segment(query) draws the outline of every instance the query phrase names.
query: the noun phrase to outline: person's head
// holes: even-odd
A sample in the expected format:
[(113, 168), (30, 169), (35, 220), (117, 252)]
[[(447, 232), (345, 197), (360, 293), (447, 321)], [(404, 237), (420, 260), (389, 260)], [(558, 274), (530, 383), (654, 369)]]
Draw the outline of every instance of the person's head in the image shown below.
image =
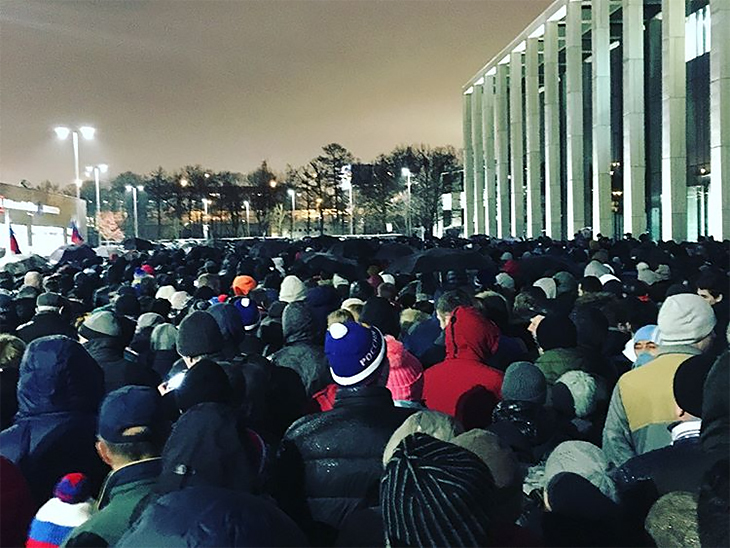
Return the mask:
[(493, 477), (487, 465), (472, 452), (456, 445), (436, 439), (426, 434), (417, 433), (406, 437), (398, 446), (386, 466), (380, 488), (380, 497), (386, 541), (389, 546), (485, 546), (491, 543), (490, 532), (494, 504), (493, 497), (495, 489)]
[(386, 445), (383, 455), (383, 466), (386, 466), (395, 452), (399, 444), (407, 437), (416, 433), (421, 433), (426, 434), (441, 441), (450, 442), (460, 434), (464, 432), (464, 428), (454, 417), (437, 411), (425, 409), (417, 412), (409, 416), (394, 432)]
[(19, 338), (9, 334), (4, 333), (0, 335), (0, 369), (8, 367), (17, 369), (19, 366), (24, 352), (26, 348), (26, 344)]
[(506, 369), (502, 387), (502, 398), (507, 401), (519, 401), (531, 403), (542, 406), (546, 402), (547, 386), (545, 376), (539, 368), (532, 363), (524, 362), (514, 362)]
[(258, 327), (261, 317), (256, 301), (254, 299), (244, 296), (233, 301), (233, 304), (238, 314), (241, 323), (245, 332), (253, 331)]
[(444, 292), (436, 303), (436, 314), (440, 324), (441, 329), (445, 329), (449, 322), (454, 310), (460, 306), (472, 306), (473, 300), (469, 294), (462, 290), (457, 289)]
[(355, 321), (353, 314), (349, 310), (344, 308), (341, 308), (332, 312), (328, 315), (327, 320), (328, 328), (335, 323), (345, 323), (349, 321)]
[(42, 289), (43, 276), (40, 272), (32, 270), (25, 273), (23, 285), (30, 286), (37, 288), (38, 290)]
[(240, 275), (235, 277), (232, 283), (232, 288), (234, 295), (239, 296), (246, 296), (257, 287), (257, 281), (252, 277), (248, 275)]
[(486, 317), (494, 322), (502, 331), (508, 327), (510, 319), (510, 307), (506, 298), (499, 293), (492, 291), (483, 291), (475, 296), (476, 306)]
[(678, 420), (683, 421), (695, 420), (702, 417), (702, 411), (704, 387), (707, 376), (714, 363), (714, 357), (704, 354), (690, 357), (680, 364), (674, 375), (673, 382), (673, 392), (676, 405), (676, 415)]
[(176, 345), (178, 352), (184, 359), (189, 368), (200, 359), (214, 354), (220, 351), (224, 342), (222, 334), (217, 322), (210, 314), (204, 311), (194, 311), (183, 319), (178, 328), (177, 341)]
[(562, 472), (569, 472), (574, 473), (586, 479), (596, 487), (607, 497), (613, 501), (617, 500), (617, 492), (615, 484), (609, 474), (609, 464), (600, 448), (588, 442), (571, 440), (563, 442), (552, 451), (546, 460), (545, 469), (544, 484), (548, 485), (551, 479)]
[(701, 274), (696, 283), (697, 289), (697, 294), (704, 299), (709, 305), (713, 306), (722, 302), (728, 290), (728, 278), (723, 274), (715, 270), (706, 270)]
[(125, 386), (108, 394), (102, 403), (99, 414), (97, 437), (97, 450), (102, 460), (114, 470), (133, 462), (160, 456), (168, 431), (163, 412), (161, 396), (155, 388), (140, 386)]
[(209, 287), (213, 292), (216, 295), (220, 294), (220, 279), (217, 274), (209, 273), (204, 273), (199, 276), (195, 283), (196, 287), (199, 289), (203, 287)]
[(580, 281), (578, 291), (580, 297), (588, 293), (598, 293), (602, 291), (602, 284), (599, 278), (591, 275), (592, 276), (584, 276)]
[(691, 345), (704, 352), (710, 348), (713, 340), (713, 333), (716, 323), (716, 317), (710, 305), (699, 295), (686, 293), (671, 296), (667, 298), (660, 309), (658, 317), (658, 326), (661, 333), (661, 344), (665, 346)]
[(50, 312), (61, 313), (66, 305), (67, 303), (66, 299), (58, 293), (52, 292), (48, 292), (39, 294), (36, 300), (36, 312)]
[(382, 297), (371, 297), (364, 305), (359, 318), (360, 322), (368, 325), (377, 327), (383, 335), (390, 335), (397, 338), (400, 332), (400, 327), (398, 311), (390, 301)]
[(575, 325), (570, 318), (562, 316), (546, 316), (539, 324), (536, 330), (536, 338), (539, 346), (542, 351), (546, 351), (559, 348), (574, 348), (577, 344), (577, 331)]
[(678, 491), (666, 494), (654, 503), (649, 512), (645, 521), (645, 528), (657, 547), (671, 547), (700, 548), (700, 540), (697, 521), (697, 499), (695, 494), (688, 492)]
[(121, 323), (119, 317), (111, 311), (102, 310), (97, 312), (86, 318), (78, 330), (79, 340), (83, 343), (90, 340), (109, 339), (119, 341), (123, 341), (123, 332)]
[(730, 460), (726, 457), (718, 461), (705, 473), (700, 489), (697, 507), (697, 524), (701, 546), (730, 546), (730, 521), (727, 517), (730, 513)]
[(327, 330), (325, 341), (325, 351), (330, 367), (330, 372), (333, 379), (339, 386), (350, 387), (365, 385), (374, 385), (385, 386), (388, 378), (388, 364), (385, 339), (379, 330), (374, 327), (369, 327), (353, 322), (331, 324)]
[(360, 299), (363, 303), (375, 294), (374, 289), (368, 282), (361, 280), (357, 280), (350, 285), (349, 298), (355, 298)]
[(654, 355), (658, 352), (658, 345), (660, 338), (660, 334), (657, 325), (646, 325), (636, 331), (633, 338), (633, 348), (636, 356), (646, 353)]
[(153, 328), (150, 338), (150, 347), (153, 352), (175, 350), (178, 330), (173, 324), (167, 323), (163, 323)]
[(225, 370), (217, 363), (208, 359), (202, 359), (196, 363), (185, 373), (180, 384), (173, 392), (179, 411), (184, 412), (202, 402), (229, 404), (233, 403), (233, 389)]

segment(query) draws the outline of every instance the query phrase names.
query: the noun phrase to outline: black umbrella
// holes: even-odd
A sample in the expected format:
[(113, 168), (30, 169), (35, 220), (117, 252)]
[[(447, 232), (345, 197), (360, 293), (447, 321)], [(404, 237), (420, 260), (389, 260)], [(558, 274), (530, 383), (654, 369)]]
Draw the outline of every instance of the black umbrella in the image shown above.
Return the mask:
[(372, 259), (374, 254), (374, 248), (371, 240), (358, 238), (353, 238), (337, 242), (329, 249), (329, 253), (343, 257), (357, 260), (366, 259)]
[(303, 264), (307, 266), (312, 272), (322, 272), (339, 274), (349, 280), (356, 280), (365, 276), (362, 268), (355, 261), (327, 253), (315, 252), (303, 253), (299, 260)]
[(414, 249), (405, 244), (397, 242), (389, 242), (382, 244), (382, 245), (375, 255), (375, 259), (383, 261), (395, 261), (414, 254)]
[(388, 267), (388, 271), (396, 273), (414, 273), (419, 272), (426, 273), (455, 270), (496, 270), (493, 261), (488, 257), (471, 250), (439, 248), (433, 248), (395, 262)]
[(267, 239), (254, 243), (250, 248), (249, 255), (253, 257), (264, 258), (271, 258), (279, 256), (283, 252), (288, 251), (292, 244), (288, 240), (280, 239)]
[(85, 244), (81, 245), (69, 244), (57, 248), (49, 257), (49, 261), (58, 265), (69, 263), (80, 263), (87, 259), (96, 259), (97, 255), (92, 248)]
[(121, 243), (125, 250), (151, 251), (154, 250), (154, 244), (147, 240), (140, 238), (127, 238)]
[(10, 255), (2, 258), (2, 267), (0, 268), (3, 272), (7, 272), (15, 276), (23, 275), (27, 272), (33, 270), (44, 272), (49, 268), (48, 262), (38, 255)]
[(327, 250), (331, 248), (334, 244), (340, 241), (339, 238), (334, 237), (329, 235), (324, 234), (319, 236), (311, 237), (307, 237), (302, 240), (305, 245), (310, 246), (316, 249), (321, 250)]
[(578, 279), (582, 276), (582, 269), (576, 264), (571, 262), (565, 258), (548, 255), (542, 255), (538, 256), (532, 256), (519, 260), (519, 274), (524, 284), (531, 284), (540, 278), (562, 271), (568, 272)]

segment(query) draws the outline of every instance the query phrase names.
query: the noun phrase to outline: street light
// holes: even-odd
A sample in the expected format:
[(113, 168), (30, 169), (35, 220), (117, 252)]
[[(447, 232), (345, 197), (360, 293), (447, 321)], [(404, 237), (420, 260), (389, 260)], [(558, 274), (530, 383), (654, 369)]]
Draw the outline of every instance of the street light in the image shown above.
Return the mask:
[(75, 180), (77, 199), (80, 199), (80, 192), (81, 182), (79, 168), (79, 133), (86, 140), (92, 140), (95, 135), (95, 128), (88, 126), (82, 126), (77, 129), (72, 129), (65, 126), (59, 126), (54, 128), (54, 130), (59, 140), (66, 140), (70, 135), (72, 139), (74, 158)]
[(95, 225), (98, 232), (99, 218), (101, 211), (100, 188), (100, 173), (107, 173), (108, 169), (108, 164), (99, 164), (92, 166), (86, 166), (86, 176), (89, 176), (93, 174), (95, 183), (96, 212), (95, 219)]
[(274, 179), (273, 179), (269, 181), (269, 184), (272, 189), (276, 187), (277, 185), (277, 181)]
[(132, 185), (126, 185), (126, 190), (132, 192), (133, 198), (134, 225), (135, 233), (135, 237), (138, 238), (139, 236), (138, 213), (138, 199), (137, 195), (138, 191), (142, 192), (145, 188), (141, 185), (134, 186)]
[(187, 186), (189, 183), (189, 181), (185, 178), (181, 178), (180, 181), (180, 185), (183, 187), (187, 187)]
[(406, 227), (407, 235), (410, 236), (411, 234), (411, 172), (409, 168), (405, 167), (401, 169), (401, 175), (407, 178), (407, 212)]
[(296, 193), (294, 189), (288, 189), (288, 193), (291, 198), (291, 237), (294, 238), (294, 223), (295, 211), (296, 207), (295, 205)]
[(247, 236), (251, 237), (250, 236), (250, 203), (247, 199), (243, 202), (246, 212), (246, 218)]
[(208, 207), (211, 202), (211, 200), (207, 198), (203, 198), (202, 201), (204, 209), (203, 237), (206, 240), (208, 240), (209, 233), (208, 216)]

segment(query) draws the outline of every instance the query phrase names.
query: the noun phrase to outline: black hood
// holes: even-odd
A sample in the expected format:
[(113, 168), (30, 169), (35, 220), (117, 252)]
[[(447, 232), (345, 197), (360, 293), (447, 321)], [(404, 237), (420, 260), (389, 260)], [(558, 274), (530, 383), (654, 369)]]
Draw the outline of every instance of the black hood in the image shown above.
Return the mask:
[(286, 344), (291, 344), (299, 342), (314, 342), (316, 329), (312, 314), (308, 306), (305, 302), (294, 302), (287, 305), (282, 316), (282, 323), (284, 339)]

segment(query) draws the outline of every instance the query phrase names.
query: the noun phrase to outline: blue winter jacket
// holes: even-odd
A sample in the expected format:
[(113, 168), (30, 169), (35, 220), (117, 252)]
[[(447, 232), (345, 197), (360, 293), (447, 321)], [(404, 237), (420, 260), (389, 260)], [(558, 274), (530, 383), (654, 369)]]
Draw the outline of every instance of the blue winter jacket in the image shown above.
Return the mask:
[(104, 377), (101, 368), (78, 342), (64, 336), (55, 335), (36, 339), (28, 345), (21, 363), (17, 394), (18, 411), (11, 426), (0, 433), (0, 454), (19, 466), (29, 484), (37, 503), (41, 503), (51, 497), (54, 485), (64, 474), (80, 471), (88, 475), (94, 487), (99, 487), (108, 470), (95, 451), (96, 416), (104, 393)]

